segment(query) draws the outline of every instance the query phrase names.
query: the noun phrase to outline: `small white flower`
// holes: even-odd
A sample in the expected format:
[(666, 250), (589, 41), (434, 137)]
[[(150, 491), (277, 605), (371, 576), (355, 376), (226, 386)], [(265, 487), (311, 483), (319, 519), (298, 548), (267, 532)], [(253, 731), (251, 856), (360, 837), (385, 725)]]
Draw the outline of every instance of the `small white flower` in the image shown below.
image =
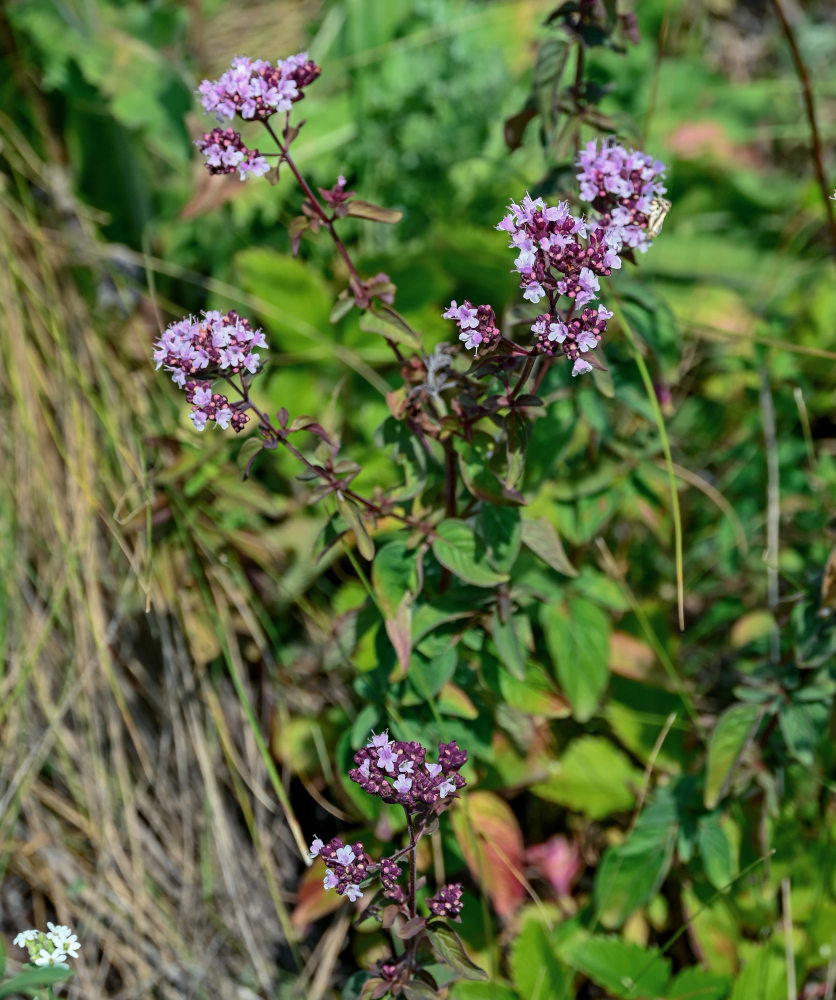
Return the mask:
[(346, 888), (344, 894), (347, 897), (353, 902), (362, 897), (363, 893), (357, 885), (350, 883)]
[(444, 798), (448, 795), (454, 793), (456, 790), (456, 784), (450, 780), (447, 780), (441, 784), (438, 789), (440, 798)]
[(26, 948), (29, 941), (33, 941), (38, 939), (40, 932), (32, 929), (28, 929), (19, 933), (15, 938), (13, 942), (16, 947)]
[(68, 957), (66, 952), (59, 948), (49, 953), (46, 949), (41, 949), (37, 957), (33, 959), (34, 964), (41, 967), (50, 967), (54, 966), (62, 968), (69, 969), (69, 967), (64, 960)]
[(393, 784), (394, 789), (400, 794), (403, 795), (407, 793), (411, 788), (413, 783), (412, 779), (405, 776), (402, 773)]
[(327, 890), (335, 888), (339, 881), (332, 869), (326, 869), (326, 873), (323, 882), (324, 888)]
[(345, 846), (336, 850), (336, 859), (338, 863), (344, 866), (349, 865), (355, 861), (355, 854), (353, 850), (350, 846)]

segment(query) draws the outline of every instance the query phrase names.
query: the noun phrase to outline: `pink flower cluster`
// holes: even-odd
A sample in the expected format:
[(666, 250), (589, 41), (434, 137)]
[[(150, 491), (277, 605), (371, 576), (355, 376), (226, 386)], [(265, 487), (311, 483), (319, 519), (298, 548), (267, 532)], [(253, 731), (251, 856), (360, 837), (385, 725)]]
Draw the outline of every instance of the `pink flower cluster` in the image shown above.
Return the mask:
[(510, 246), (519, 252), (514, 267), (521, 277), (521, 286), (526, 300), (536, 303), (546, 296), (564, 295), (574, 300), (575, 307), (581, 307), (595, 298), (599, 290), (599, 276), (606, 276), (622, 265), (619, 255), (621, 245), (620, 232), (602, 227), (591, 227), (584, 219), (572, 215), (566, 202), (553, 206), (546, 205), (542, 198), (533, 199), (527, 193), (521, 204), (511, 202), (508, 212), (496, 228), (511, 235)]
[(232, 119), (237, 115), (244, 119), (265, 121), (278, 111), (290, 111), (292, 104), (304, 98), (303, 90), (320, 75), (321, 70), (304, 52), (276, 62), (275, 66), (264, 60), (236, 57), (227, 71), (217, 81), (203, 80), (198, 89), (204, 111), (214, 113), (219, 121)]
[(411, 813), (424, 812), (435, 806), (438, 812), (451, 802), (459, 789), (467, 783), (458, 772), (467, 759), (467, 752), (459, 749), (456, 741), (438, 745), (438, 763), (426, 762), (426, 749), (417, 742), (391, 741), (386, 732), (373, 736), (367, 746), (353, 755), (357, 767), (349, 770), (349, 777), (370, 794), (381, 797), (385, 802), (400, 804)]
[(230, 174), (238, 170), (242, 182), (249, 176), (260, 177), (269, 171), (269, 162), (255, 149), (248, 149), (244, 143), (240, 134), (232, 129), (215, 128), (194, 143), (205, 158), (205, 164), (210, 174)]
[(446, 885), (427, 901), (428, 907), (433, 915), (458, 920), (463, 907), (462, 896), (462, 883), (451, 883)]
[(187, 380), (184, 386), (188, 402), (192, 404), (192, 410), (189, 415), (197, 431), (203, 431), (210, 420), (223, 430), (231, 426), (236, 433), (240, 432), (249, 420), (247, 414), (230, 406), (228, 397), (220, 393), (212, 393), (211, 382), (199, 380)]
[(358, 842), (352, 845), (345, 845), (339, 837), (334, 837), (326, 845), (320, 838), (315, 838), (310, 847), (311, 857), (321, 856), (326, 865), (326, 872), (323, 882), (325, 890), (335, 889), (338, 895), (343, 895), (353, 902), (362, 897), (363, 893), (359, 887), (368, 876), (372, 860), (364, 851), (362, 843)]
[[(228, 377), (243, 372), (255, 374), (260, 366), (260, 356), (255, 349), (268, 347), (261, 329), (253, 330), (248, 320), (231, 311), (223, 315), (217, 311), (205, 311), (200, 319), (190, 316), (170, 325), (155, 343), (153, 355), (158, 370), (162, 366), (172, 373), (172, 380), (187, 392), (187, 399), (194, 406), (190, 416), (197, 430), (203, 430), (209, 420), (224, 428), (230, 426), (238, 433), (248, 421), (247, 415), (231, 404), (225, 395), (212, 392), (210, 378), (220, 376)], [(199, 372), (202, 378), (194, 378)]]
[(464, 342), (467, 349), (474, 349), (477, 356), (479, 346), (490, 349), (497, 344), (501, 336), (494, 311), (490, 305), (482, 305), (475, 307), (466, 299), (460, 307), (454, 299), (447, 310), (441, 315), (446, 319), (454, 319), (457, 323), (460, 331), (459, 339)]
[(597, 308), (585, 308), (580, 316), (575, 316), (564, 322), (559, 316), (553, 319), (549, 313), (538, 316), (531, 329), (536, 335), (535, 345), (538, 351), (550, 356), (562, 353), (573, 362), (572, 377), (591, 371), (594, 366), (581, 356), (596, 349), (606, 328), (607, 320), (614, 315), (603, 306), (599, 304)]
[(666, 190), (662, 180), (666, 168), (664, 163), (654, 159), (644, 152), (629, 150), (612, 138), (602, 141), (599, 152), (598, 141), (591, 141), (578, 155), (577, 162), (581, 199), (591, 203), (600, 214), (599, 225), (610, 231), (618, 230), (624, 245), (646, 252), (652, 242), (647, 231), (654, 198), (662, 197)]

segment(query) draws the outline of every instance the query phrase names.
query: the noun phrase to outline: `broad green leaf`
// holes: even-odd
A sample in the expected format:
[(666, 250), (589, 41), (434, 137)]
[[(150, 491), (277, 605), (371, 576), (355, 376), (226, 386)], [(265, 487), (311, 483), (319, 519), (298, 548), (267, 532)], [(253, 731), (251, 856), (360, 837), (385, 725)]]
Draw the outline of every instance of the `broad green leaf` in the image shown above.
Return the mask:
[(521, 680), (525, 679), (527, 651), (523, 646), (517, 633), (514, 616), (510, 617), (507, 623), (502, 622), (496, 609), (491, 618), (492, 633), (500, 659), (506, 669), (517, 679)]
[(731, 986), (730, 980), (726, 977), (707, 972), (698, 967), (693, 967), (684, 970), (676, 976), (664, 995), (665, 1000), (726, 1000)]
[(637, 908), (647, 903), (658, 891), (670, 867), (679, 827), (676, 802), (671, 787), (658, 790), (652, 803), (643, 811), (632, 833), (624, 843), (610, 848), (605, 852), (596, 874), (593, 894), (596, 910), (601, 921), (607, 927), (619, 927)]
[(730, 1000), (787, 1000), (787, 987), (786, 962), (783, 952), (769, 942), (739, 949), (746, 955), (742, 957), (741, 968), (735, 979)]
[(706, 776), (704, 792), (704, 803), (707, 809), (713, 810), (726, 792), (734, 770), (757, 730), (762, 714), (760, 706), (752, 704), (737, 704), (726, 710), (719, 718), (710, 738), (706, 768)]
[(532, 519), (523, 517), (521, 540), (530, 550), (547, 564), (558, 572), (571, 577), (577, 576), (577, 572), (569, 561), (559, 536), (550, 521), (545, 518)]
[(0, 984), (0, 997), (18, 997), (23, 990), (29, 991), (41, 987), (62, 982), (71, 978), (73, 974), (71, 970), (55, 968), (25, 968), (11, 980), (4, 984)]
[(509, 574), (519, 553), (521, 541), (521, 516), (518, 507), (496, 506), (485, 503), (477, 516), (477, 529), (486, 546), (489, 558), (494, 568), (500, 572)]
[(432, 546), (433, 552), (439, 563), (465, 582), (481, 587), (495, 587), (508, 580), (507, 574), (498, 573), (492, 569), (488, 561), (486, 548), (469, 524), (460, 520), (448, 519), (441, 522), (436, 528)]
[(783, 705), (779, 713), (779, 726), (790, 754), (803, 765), (812, 766), (815, 759), (815, 750), (821, 734), (825, 734), (829, 715), (829, 707), (827, 703), (819, 702), (802, 703), (794, 701), (788, 705)]
[(719, 890), (728, 885), (736, 875), (738, 866), (735, 849), (722, 826), (720, 817), (715, 813), (700, 817), (697, 826), (697, 842), (705, 873), (712, 885)]
[(562, 804), (593, 819), (601, 819), (615, 812), (627, 810), (633, 807), (637, 790), (641, 787), (643, 773), (633, 766), (625, 754), (606, 738), (594, 736), (583, 736), (573, 741), (558, 761), (551, 766), (549, 779), (533, 786), (532, 791), (542, 798)]
[(654, 998), (663, 996), (671, 976), (670, 962), (657, 948), (643, 947), (635, 943), (611, 936), (596, 936), (592, 937), (574, 937), (560, 948), (564, 959), (587, 976), (598, 985), (620, 998)]
[(520, 995), (528, 1000), (572, 1000), (572, 973), (558, 956), (546, 928), (536, 920), (528, 920), (514, 941), (511, 950), (511, 969), (513, 981)]
[(290, 351), (308, 350), (312, 343), (321, 343), (324, 333), (330, 330), (330, 307), (332, 292), (319, 273), (306, 262), (266, 248), (254, 247), (239, 252), (234, 259), (234, 272), (243, 291), (255, 299), (257, 313), (269, 330), (273, 351), (280, 347)]
[(426, 483), (427, 455), (417, 438), (404, 423), (390, 418), (385, 421), (376, 434), (376, 441), (394, 457), (395, 461), (404, 471), (405, 481), (402, 487), (395, 489), (390, 495), (391, 499), (401, 501), (412, 499), (422, 492)]
[(467, 979), (478, 980), (488, 979), (486, 972), (477, 965), (469, 956), (459, 935), (443, 923), (432, 921), (427, 929), (428, 936), (432, 950), (438, 959), (448, 965), (457, 973)]
[(587, 721), (596, 710), (609, 680), (609, 652), (610, 622), (605, 613), (596, 605), (584, 599), (574, 599), (565, 608), (541, 607), (540, 620), (545, 632), (547, 645), (558, 679), (572, 706), (576, 718), (581, 722)]
[(510, 986), (493, 979), (487, 983), (463, 980), (454, 984), (449, 995), (451, 1000), (522, 1000), (519, 996)]
[(371, 575), (374, 590), (386, 618), (394, 618), (405, 595), (410, 592), (414, 594), (417, 590), (416, 569), (416, 550), (408, 550), (404, 540), (397, 538), (387, 543), (377, 550), (372, 566)]
[(570, 706), (564, 696), (556, 690), (555, 684), (540, 665), (529, 661), (525, 667), (525, 676), (521, 679), (504, 669), (500, 669), (497, 677), (499, 692), (505, 702), (512, 707), (529, 715), (555, 719), (564, 719), (572, 714)]

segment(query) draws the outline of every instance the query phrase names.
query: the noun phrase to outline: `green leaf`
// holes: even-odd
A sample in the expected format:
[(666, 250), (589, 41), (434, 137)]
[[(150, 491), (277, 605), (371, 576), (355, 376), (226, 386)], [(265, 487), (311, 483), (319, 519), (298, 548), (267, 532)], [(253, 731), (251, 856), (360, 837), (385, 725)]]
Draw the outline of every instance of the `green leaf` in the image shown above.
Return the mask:
[(794, 701), (788, 705), (783, 705), (779, 713), (779, 725), (790, 755), (806, 766), (813, 766), (815, 759), (815, 749), (821, 734), (826, 732), (829, 713), (828, 705), (820, 702), (802, 703)]
[(4, 984), (0, 985), (0, 997), (16, 997), (24, 990), (32, 990), (68, 980), (73, 974), (71, 970), (56, 968), (38, 968), (24, 967), (14, 978)]
[(405, 477), (404, 485), (390, 493), (390, 499), (401, 501), (412, 499), (422, 492), (426, 483), (426, 475), (427, 455), (417, 438), (405, 424), (391, 418), (386, 420), (378, 432), (378, 439), (381, 446), (390, 446), (395, 462), (403, 468)]
[(337, 492), (335, 497), (338, 510), (355, 534), (358, 550), (365, 559), (370, 560), (374, 559), (375, 549), (374, 544), (367, 530), (359, 509), (354, 502)]
[(762, 708), (755, 704), (737, 704), (726, 710), (719, 718), (710, 739), (708, 751), (704, 792), (704, 804), (708, 810), (713, 810), (726, 792), (734, 771), (745, 751), (756, 733), (762, 714)]
[(363, 706), (359, 713), (353, 720), (350, 731), (350, 741), (352, 746), (357, 746), (364, 745), (369, 738), (369, 734), (378, 721), (380, 714), (380, 710), (379, 706), (370, 702)]
[(731, 994), (731, 1000), (786, 1000), (787, 995), (786, 984), (786, 968), (784, 955), (777, 948), (767, 943), (753, 946), (745, 950), (741, 947), (742, 968), (737, 974)]
[(561, 947), (561, 953), (565, 960), (582, 972), (598, 985), (620, 998), (653, 998), (663, 996), (671, 976), (670, 963), (657, 948), (641, 946), (635, 943), (611, 936), (595, 936), (591, 937), (574, 937)]
[(241, 471), (243, 479), (247, 479), (250, 474), (252, 464), (256, 456), (264, 447), (263, 440), (257, 437), (253, 437), (245, 441), (238, 454), (237, 459), (237, 463), (238, 467)]
[(319, 273), (306, 262), (266, 248), (249, 248), (238, 253), (234, 260), (234, 271), (242, 291), (253, 297), (255, 312), (269, 327), (272, 349), (284, 348), (289, 351), (308, 350), (312, 343), (321, 344), (324, 331), (329, 328), (332, 292)]
[(341, 1000), (359, 1000), (363, 992), (364, 986), (371, 977), (369, 973), (365, 971), (358, 971), (351, 975), (343, 988)]
[(350, 312), (354, 308), (355, 304), (354, 300), (348, 290), (343, 290), (338, 297), (333, 306), (329, 315), (329, 319), (332, 324), (336, 324)]
[(651, 899), (659, 889), (670, 867), (679, 826), (677, 808), (672, 788), (668, 786), (657, 791), (654, 801), (641, 814), (633, 832), (625, 842), (606, 851), (596, 874), (593, 895), (597, 914), (606, 927), (617, 927), (624, 923), (628, 916)]
[(595, 711), (606, 688), (609, 677), (609, 654), (610, 622), (605, 613), (596, 605), (584, 599), (571, 600), (567, 609), (558, 609), (542, 604), (540, 619), (544, 629), (548, 648), (557, 677), (573, 708), (576, 718), (581, 722), (587, 721)]
[(368, 308), (360, 317), (359, 324), (361, 330), (383, 336), (395, 343), (405, 346), (416, 352), (421, 352), (421, 342), (419, 336), (399, 313), (388, 307)]
[(498, 573), (490, 567), (485, 546), (466, 522), (455, 519), (448, 519), (443, 521), (436, 527), (432, 547), (435, 556), (439, 563), (465, 582), (481, 587), (495, 587), (508, 580), (507, 574)]
[(571, 710), (566, 700), (556, 689), (555, 684), (540, 665), (530, 661), (526, 663), (524, 676), (521, 680), (504, 669), (498, 671), (498, 688), (502, 697), (511, 707), (530, 715), (535, 715), (553, 719), (558, 718), (562, 719), (571, 715)]
[(477, 530), (485, 543), (490, 561), (495, 569), (500, 572), (509, 574), (519, 553), (521, 541), (521, 516), (518, 507), (496, 506), (485, 503), (477, 516)]
[(577, 576), (577, 572), (569, 561), (559, 536), (550, 521), (545, 518), (534, 519), (523, 518), (521, 540), (530, 550), (547, 564), (558, 572), (571, 577)]
[(697, 825), (697, 842), (705, 873), (712, 885), (719, 890), (728, 885), (737, 874), (737, 860), (733, 846), (721, 824), (720, 816), (715, 814), (701, 816)]
[(507, 623), (502, 622), (497, 611), (494, 610), (491, 621), (493, 638), (501, 661), (510, 674), (519, 680), (525, 680), (527, 655), (515, 628), (515, 616), (510, 617)]
[(454, 984), (449, 995), (450, 1000), (520, 1000), (519, 995), (510, 986), (493, 979), (489, 983), (463, 980)]
[(572, 988), (572, 973), (558, 956), (546, 928), (536, 920), (530, 918), (513, 943), (511, 953), (511, 970), (513, 982), (521, 996), (529, 1000), (571, 1000), (574, 995)]
[(549, 766), (550, 774), (548, 780), (531, 787), (534, 794), (549, 801), (557, 802), (594, 819), (601, 819), (615, 812), (628, 810), (634, 806), (637, 789), (641, 787), (643, 773), (631, 764), (630, 759), (607, 738), (595, 736), (583, 736), (573, 741), (560, 759)]
[(450, 928), (440, 923), (432, 922), (427, 929), (431, 947), (433, 952), (440, 961), (445, 963), (460, 975), (467, 979), (478, 980), (484, 980), (488, 978), (486, 972), (477, 965), (469, 956), (460, 937)]
[(403, 987), (402, 996), (407, 1000), (438, 1000), (439, 993), (427, 984), (417, 980), (411, 980), (413, 981)]
[(697, 967), (693, 967), (684, 970), (675, 978), (665, 994), (665, 1000), (726, 1000), (731, 986), (730, 980), (726, 977), (707, 972)]
[(386, 618), (394, 618), (405, 594), (417, 592), (416, 564), (417, 552), (408, 550), (404, 539), (394, 539), (384, 545), (378, 550), (373, 562), (371, 573), (372, 584)]

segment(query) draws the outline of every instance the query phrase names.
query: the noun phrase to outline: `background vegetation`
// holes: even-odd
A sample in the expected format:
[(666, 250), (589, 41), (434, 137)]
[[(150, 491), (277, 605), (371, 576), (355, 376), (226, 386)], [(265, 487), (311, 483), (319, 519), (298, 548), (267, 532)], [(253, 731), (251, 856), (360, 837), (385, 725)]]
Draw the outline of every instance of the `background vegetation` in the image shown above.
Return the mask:
[[(361, 197), (404, 211), (395, 228), (349, 221), (344, 229), (365, 274), (385, 269), (398, 285), (398, 306), (431, 346), (454, 335), (439, 313), (454, 296), (505, 308), (518, 298), (504, 238), (493, 229), (510, 197), (561, 190), (533, 122), (509, 154), (502, 123), (525, 104), (550, 3), (537, 0), (274, 0), (268, 3), (13, 0), (0, 11), (0, 254), (0, 450), (0, 630), (0, 926), (3, 941), (57, 916), (83, 940), (70, 997), (356, 997), (356, 970), (378, 956), (383, 943), (307, 870), (298, 845), (315, 834), (387, 842), (394, 820), (347, 782), (347, 760), (372, 727), (425, 742), (455, 738), (469, 750), (472, 788), (424, 863), (466, 883), (462, 934), (492, 982), (456, 984), (452, 998), (651, 997), (732, 1000), (833, 997), (836, 978), (836, 844), (833, 833), (834, 584), (836, 277), (797, 73), (770, 2), (642, 0), (640, 45), (589, 51), (589, 69), (624, 137), (669, 163), (670, 218), (650, 254), (613, 284), (662, 402), (683, 520), (685, 629), (677, 627), (673, 526), (662, 441), (626, 336), (611, 335), (606, 352), (612, 382), (573, 380), (558, 366), (543, 386), (549, 409), (532, 425), (522, 492), (563, 541), (548, 565), (524, 547), (514, 565), (514, 616), (499, 626), (484, 608), (484, 589), (416, 626), (410, 674), (402, 680), (383, 624), (379, 581), (359, 582), (345, 546), (313, 558), (330, 510), (309, 504), (290, 457), (272, 452), (245, 484), (235, 464), (242, 439), (194, 432), (172, 387), (153, 373), (149, 345), (168, 320), (201, 308), (235, 307), (264, 326), (274, 348), (258, 388), (266, 407), (316, 415), (363, 466), (359, 486), (398, 481), (378, 435), (389, 413), (384, 394), (402, 382), (382, 340), (327, 318), (345, 279), (326, 244), (304, 240), (301, 261), (290, 257), (286, 224), (299, 210), (296, 188), (207, 177), (190, 143), (205, 128), (191, 90), (241, 53), (273, 59), (308, 47), (324, 71), (306, 99), (297, 156), (317, 185), (330, 186), (341, 168)], [(829, 176), (836, 176), (836, 16), (825, 2), (787, 6), (813, 84)]]

